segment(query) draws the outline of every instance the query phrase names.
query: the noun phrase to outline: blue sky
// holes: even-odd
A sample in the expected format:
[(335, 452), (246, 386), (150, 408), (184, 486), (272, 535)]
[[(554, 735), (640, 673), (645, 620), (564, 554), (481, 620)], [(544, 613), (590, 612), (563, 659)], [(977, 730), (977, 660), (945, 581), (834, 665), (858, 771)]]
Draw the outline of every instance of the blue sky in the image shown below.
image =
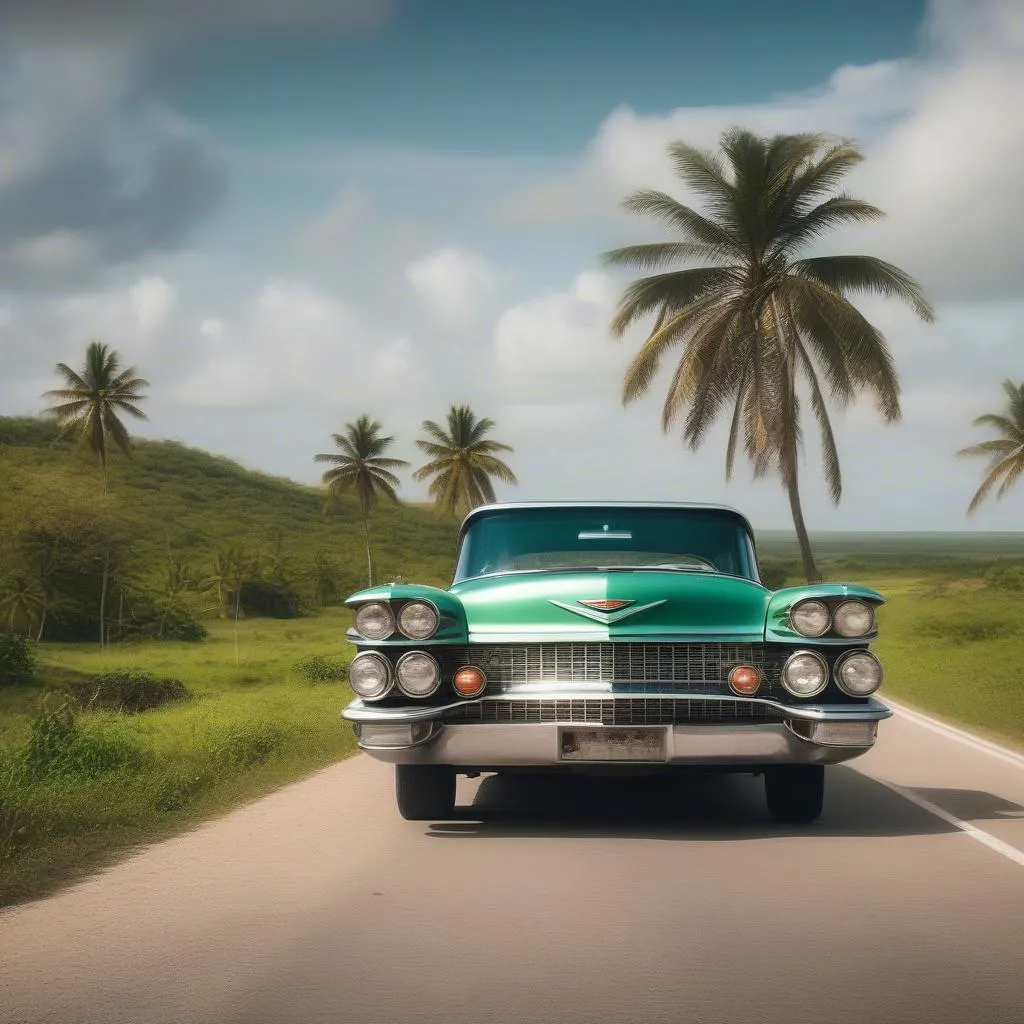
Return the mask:
[[(762, 132), (817, 130), (855, 137), (868, 157), (849, 188), (887, 210), (885, 222), (822, 241), (820, 251), (868, 251), (897, 262), (922, 282), (940, 316), (927, 328), (898, 307), (872, 300), (861, 307), (887, 334), (904, 383), (903, 422), (882, 428), (868, 404), (836, 415), (847, 490), (838, 510), (827, 502), (811, 438), (803, 478), (811, 529), (1018, 529), (1021, 495), (1011, 495), (967, 521), (963, 513), (983, 467), (954, 458), (956, 449), (980, 438), (970, 421), (1000, 401), (1002, 378), (1020, 379), (1019, 324), (1024, 316), (1024, 128), (1015, 108), (1024, 90), (1024, 30), (1018, 0), (803, 2), (472, 3), (417, 0), (185, 0), (175, 7), (152, 0), (36, 0), (31, 6), (0, 1), (0, 341), (13, 371), (0, 382), (0, 413), (36, 412), (57, 360), (73, 362), (92, 336), (111, 342), (153, 382), (145, 435), (176, 438), (306, 482), (318, 479), (312, 457), (344, 423), (367, 411), (398, 436), (397, 454), (415, 461), (419, 423), (464, 400), (496, 420), (521, 482), (503, 498), (620, 497), (723, 501), (741, 507), (763, 529), (788, 526), (788, 507), (776, 481), (724, 480), (721, 430), (695, 454), (659, 430), (661, 379), (646, 401), (621, 408), (620, 375), (643, 332), (613, 343), (606, 328), (625, 277), (604, 270), (597, 256), (610, 246), (660, 237), (657, 226), (623, 216), (617, 203), (638, 186), (664, 188), (687, 200), (664, 155), (673, 138), (710, 146), (733, 123)], [(404, 494), (421, 498), (424, 489), (406, 480)]]

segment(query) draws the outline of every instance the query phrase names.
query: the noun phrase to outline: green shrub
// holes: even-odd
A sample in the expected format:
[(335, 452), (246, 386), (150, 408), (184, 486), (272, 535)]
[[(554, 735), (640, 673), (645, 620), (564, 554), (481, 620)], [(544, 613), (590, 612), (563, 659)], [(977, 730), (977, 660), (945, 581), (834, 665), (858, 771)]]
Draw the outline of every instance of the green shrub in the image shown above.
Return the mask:
[(251, 767), (264, 763), (284, 745), (285, 731), (275, 723), (262, 721), (231, 722), (214, 731), (211, 736), (210, 748), (214, 760), (236, 767)]
[(321, 655), (311, 655), (297, 661), (294, 666), (294, 670), (303, 681), (312, 685), (343, 682), (347, 676), (347, 663), (332, 657)]
[(1020, 634), (1022, 627), (1018, 620), (962, 615), (958, 618), (934, 617), (920, 620), (915, 627), (915, 634), (920, 637), (953, 643), (968, 643), (1002, 639)]
[(25, 637), (12, 633), (0, 632), (0, 686), (30, 685), (35, 679), (35, 664), (29, 642)]
[(67, 689), (82, 709), (96, 708), (131, 713), (138, 713), (153, 709), (165, 703), (189, 699), (191, 694), (181, 681), (173, 678), (162, 678), (148, 672), (135, 669), (124, 669), (106, 673), (85, 681), (68, 684)]
[(142, 760), (139, 750), (124, 737), (83, 730), (80, 726), (74, 704), (67, 700), (53, 701), (44, 699), (33, 722), (29, 739), (22, 752), (20, 767), (22, 777), (28, 781), (38, 781), (48, 776), (80, 777), (91, 778), (123, 768), (137, 766)]
[(800, 566), (796, 561), (768, 557), (759, 559), (759, 572), (763, 585), (770, 590), (777, 590), (786, 586), (788, 580), (800, 574)]
[(987, 587), (992, 589), (1017, 593), (1024, 593), (1024, 563), (1012, 562), (1007, 564), (995, 566), (984, 573), (983, 579)]
[(301, 611), (299, 597), (291, 587), (284, 583), (264, 580), (263, 579), (242, 579), (240, 591), (240, 602), (242, 614), (251, 617), (265, 617), (279, 619), (289, 619), (298, 617)]

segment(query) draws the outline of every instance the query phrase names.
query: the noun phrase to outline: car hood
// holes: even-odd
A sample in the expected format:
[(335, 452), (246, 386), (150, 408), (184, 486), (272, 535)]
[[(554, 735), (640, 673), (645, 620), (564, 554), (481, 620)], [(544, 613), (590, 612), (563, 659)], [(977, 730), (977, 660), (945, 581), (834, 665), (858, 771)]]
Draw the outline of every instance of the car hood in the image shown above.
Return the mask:
[[(463, 581), (449, 588), (464, 608), (471, 641), (508, 641), (512, 639), (576, 640), (704, 638), (722, 641), (762, 641), (771, 593), (759, 584), (740, 578), (712, 573), (653, 570), (585, 571), (499, 573)], [(630, 603), (606, 613), (588, 607), (580, 601), (621, 601)]]

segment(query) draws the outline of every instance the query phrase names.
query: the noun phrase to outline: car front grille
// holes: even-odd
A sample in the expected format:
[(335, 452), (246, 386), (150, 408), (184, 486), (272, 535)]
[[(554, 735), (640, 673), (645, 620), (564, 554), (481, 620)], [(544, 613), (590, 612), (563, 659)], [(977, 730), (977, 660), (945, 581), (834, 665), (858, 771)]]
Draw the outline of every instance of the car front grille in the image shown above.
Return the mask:
[(581, 699), (549, 699), (479, 700), (447, 710), (441, 720), (450, 723), (525, 724), (556, 723), (589, 723), (605, 725), (662, 725), (696, 723), (779, 722), (783, 718), (777, 711), (751, 701), (652, 699)]
[(472, 664), (484, 670), (488, 682), (486, 694), (499, 694), (526, 683), (567, 683), (600, 682), (612, 684), (614, 692), (668, 693), (682, 689), (688, 692), (712, 695), (729, 694), (728, 673), (736, 665), (753, 665), (760, 669), (764, 677), (761, 696), (782, 695), (780, 676), (785, 653), (759, 643), (710, 643), (676, 644), (629, 642), (476, 644), (450, 649), (445, 652), (443, 670), (448, 677), (461, 666)]

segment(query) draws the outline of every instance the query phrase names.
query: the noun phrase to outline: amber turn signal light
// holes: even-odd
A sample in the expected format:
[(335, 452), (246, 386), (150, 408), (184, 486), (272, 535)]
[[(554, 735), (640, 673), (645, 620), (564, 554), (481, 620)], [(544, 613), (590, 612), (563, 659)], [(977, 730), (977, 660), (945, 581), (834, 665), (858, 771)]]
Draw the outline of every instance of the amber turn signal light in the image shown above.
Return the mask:
[(458, 670), (453, 677), (453, 687), (459, 695), (465, 697), (476, 697), (485, 689), (486, 679), (483, 671), (474, 666), (466, 666)]
[(753, 695), (759, 688), (761, 680), (759, 671), (751, 666), (739, 666), (731, 670), (728, 678), (729, 684), (733, 691), (742, 695)]

